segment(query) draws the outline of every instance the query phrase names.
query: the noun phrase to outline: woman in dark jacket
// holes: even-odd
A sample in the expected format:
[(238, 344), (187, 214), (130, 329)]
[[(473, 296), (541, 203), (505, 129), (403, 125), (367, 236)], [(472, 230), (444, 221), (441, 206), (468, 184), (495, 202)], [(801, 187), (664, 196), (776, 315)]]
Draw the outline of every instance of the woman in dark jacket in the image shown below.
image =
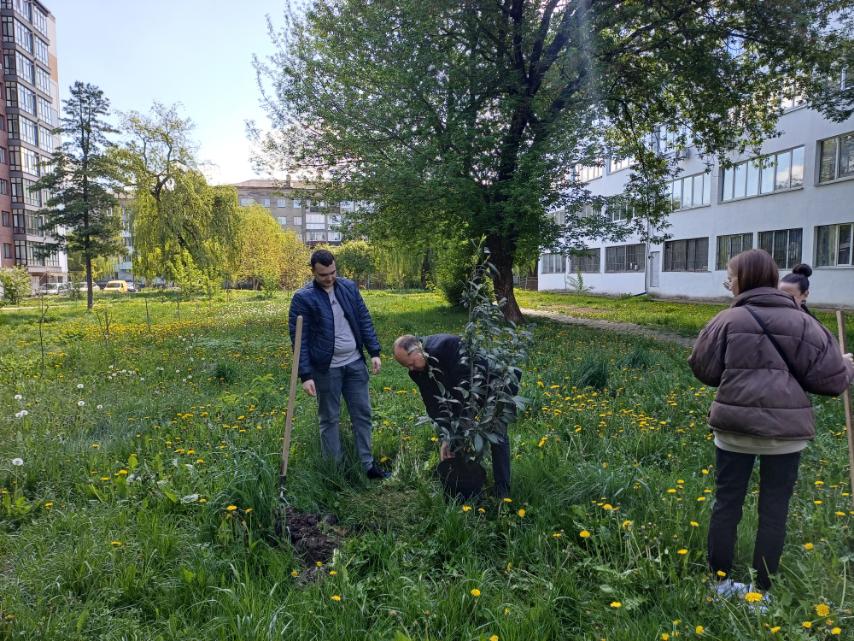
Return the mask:
[(815, 420), (807, 392), (835, 396), (845, 390), (854, 376), (850, 353), (844, 356), (830, 333), (812, 316), (804, 314), (790, 295), (777, 289), (779, 273), (770, 254), (756, 248), (735, 256), (728, 264), (728, 278), (724, 285), (736, 296), (730, 308), (719, 313), (700, 333), (689, 361), (695, 376), (704, 383), (718, 388), (708, 419), (716, 441), (716, 495), (708, 535), (708, 563), (718, 581), (717, 592), (726, 595), (747, 592), (747, 586), (730, 580), (738, 524), (754, 462), (758, 455), (760, 463), (759, 520), (753, 557), (757, 588), (767, 590), (771, 585), (770, 575), (777, 570), (783, 546), (789, 504), (797, 477), (800, 453), (815, 436)]
[(809, 277), (812, 273), (812, 269), (808, 264), (800, 263), (793, 268), (791, 273), (787, 274), (780, 279), (779, 289), (792, 295), (795, 300), (804, 312), (813, 315), (807, 306), (806, 302), (809, 295), (810, 286)]

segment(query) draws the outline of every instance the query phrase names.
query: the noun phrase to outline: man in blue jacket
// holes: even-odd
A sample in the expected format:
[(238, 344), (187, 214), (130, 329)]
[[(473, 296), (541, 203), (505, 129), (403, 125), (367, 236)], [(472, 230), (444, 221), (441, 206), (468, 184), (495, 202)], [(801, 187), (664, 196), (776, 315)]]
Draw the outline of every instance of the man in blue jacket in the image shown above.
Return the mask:
[(368, 477), (374, 479), (386, 478), (390, 475), (377, 465), (372, 454), (372, 415), (368, 386), (369, 377), (362, 348), (370, 353), (372, 374), (378, 374), (381, 368), (380, 347), (370, 315), (355, 283), (347, 279), (338, 278), (333, 254), (326, 250), (316, 250), (311, 257), (313, 281), (295, 293), (289, 311), (289, 326), (292, 346), (295, 339), (296, 317), (302, 314), (303, 320), (299, 373), (305, 392), (317, 398), (322, 452), (324, 457), (339, 463), (342, 458), (339, 428), (341, 396), (345, 399), (353, 427), (357, 452), (361, 463)]

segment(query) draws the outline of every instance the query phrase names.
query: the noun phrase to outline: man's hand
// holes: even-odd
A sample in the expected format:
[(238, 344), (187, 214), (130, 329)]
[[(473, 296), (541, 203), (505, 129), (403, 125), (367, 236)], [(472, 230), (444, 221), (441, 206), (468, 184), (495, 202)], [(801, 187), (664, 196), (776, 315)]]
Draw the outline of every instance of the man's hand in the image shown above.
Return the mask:
[(309, 379), (304, 382), (302, 386), (305, 392), (314, 398), (316, 395), (316, 388), (313, 379)]
[(843, 358), (853, 364), (854, 364), (854, 355), (851, 353), (845, 353), (847, 354), (843, 354)]
[(381, 368), (381, 360), (379, 356), (371, 358), (371, 369), (373, 374), (376, 375), (380, 372)]
[(451, 452), (450, 448), (449, 443), (443, 441), (440, 446), (440, 462), (448, 459), (455, 458), (454, 454)]

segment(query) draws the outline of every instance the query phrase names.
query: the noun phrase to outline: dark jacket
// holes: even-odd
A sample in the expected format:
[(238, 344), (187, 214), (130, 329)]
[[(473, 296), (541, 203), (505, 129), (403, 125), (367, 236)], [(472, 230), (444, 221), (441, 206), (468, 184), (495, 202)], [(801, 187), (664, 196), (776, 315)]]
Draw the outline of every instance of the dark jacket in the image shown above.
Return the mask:
[[(714, 430), (781, 439), (812, 439), (815, 435), (815, 420), (807, 392), (834, 396), (845, 390), (854, 376), (854, 368), (842, 358), (840, 348), (828, 330), (813, 317), (803, 312), (789, 295), (774, 288), (755, 288), (737, 296), (731, 306), (714, 317), (701, 332), (688, 361), (696, 377), (705, 384), (719, 388), (709, 414), (709, 423)], [(746, 307), (758, 315), (782, 349), (794, 371), (790, 371), (785, 361)]]
[[(422, 344), (427, 355), (428, 366), (424, 371), (418, 372), (409, 371), (409, 376), (418, 387), (428, 415), (435, 421), (441, 423), (459, 415), (465, 406), (464, 397), (470, 384), (471, 374), (470, 365), (461, 362), (461, 337), (444, 333), (422, 337)], [(514, 395), (519, 391), (518, 381), (522, 372), (517, 370), (517, 382), (509, 388), (509, 392)], [(484, 371), (488, 364), (483, 360), (477, 360), (475, 366)], [(443, 389), (452, 398), (443, 401)]]
[[(313, 280), (296, 292), (292, 300), (289, 313), (289, 328), (292, 347), (295, 339), (296, 319), (299, 314), (303, 316), (302, 342), (299, 367), (299, 375), (302, 381), (312, 380), (312, 369), (323, 372), (328, 370), (333, 356), (335, 339), (334, 316), (327, 292)], [(380, 355), (381, 350), (370, 315), (355, 283), (345, 278), (337, 278), (334, 285), (335, 297), (339, 302), (354, 336), (358, 352), (362, 354), (363, 347), (373, 357)]]

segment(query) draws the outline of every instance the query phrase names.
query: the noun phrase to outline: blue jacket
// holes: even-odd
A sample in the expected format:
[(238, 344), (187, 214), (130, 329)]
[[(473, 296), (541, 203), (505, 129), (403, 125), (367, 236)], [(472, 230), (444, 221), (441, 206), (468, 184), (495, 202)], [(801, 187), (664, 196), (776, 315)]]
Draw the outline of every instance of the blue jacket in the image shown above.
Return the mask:
[[(299, 376), (303, 382), (313, 378), (312, 370), (327, 371), (332, 360), (335, 340), (334, 316), (327, 292), (313, 280), (294, 294), (289, 311), (289, 328), (291, 345), (294, 345), (297, 315), (303, 315), (303, 327), (299, 368)], [(334, 291), (352, 331), (356, 342), (357, 350), (361, 355), (364, 347), (372, 357), (380, 355), (381, 348), (369, 313), (355, 283), (345, 278), (336, 278)]]

